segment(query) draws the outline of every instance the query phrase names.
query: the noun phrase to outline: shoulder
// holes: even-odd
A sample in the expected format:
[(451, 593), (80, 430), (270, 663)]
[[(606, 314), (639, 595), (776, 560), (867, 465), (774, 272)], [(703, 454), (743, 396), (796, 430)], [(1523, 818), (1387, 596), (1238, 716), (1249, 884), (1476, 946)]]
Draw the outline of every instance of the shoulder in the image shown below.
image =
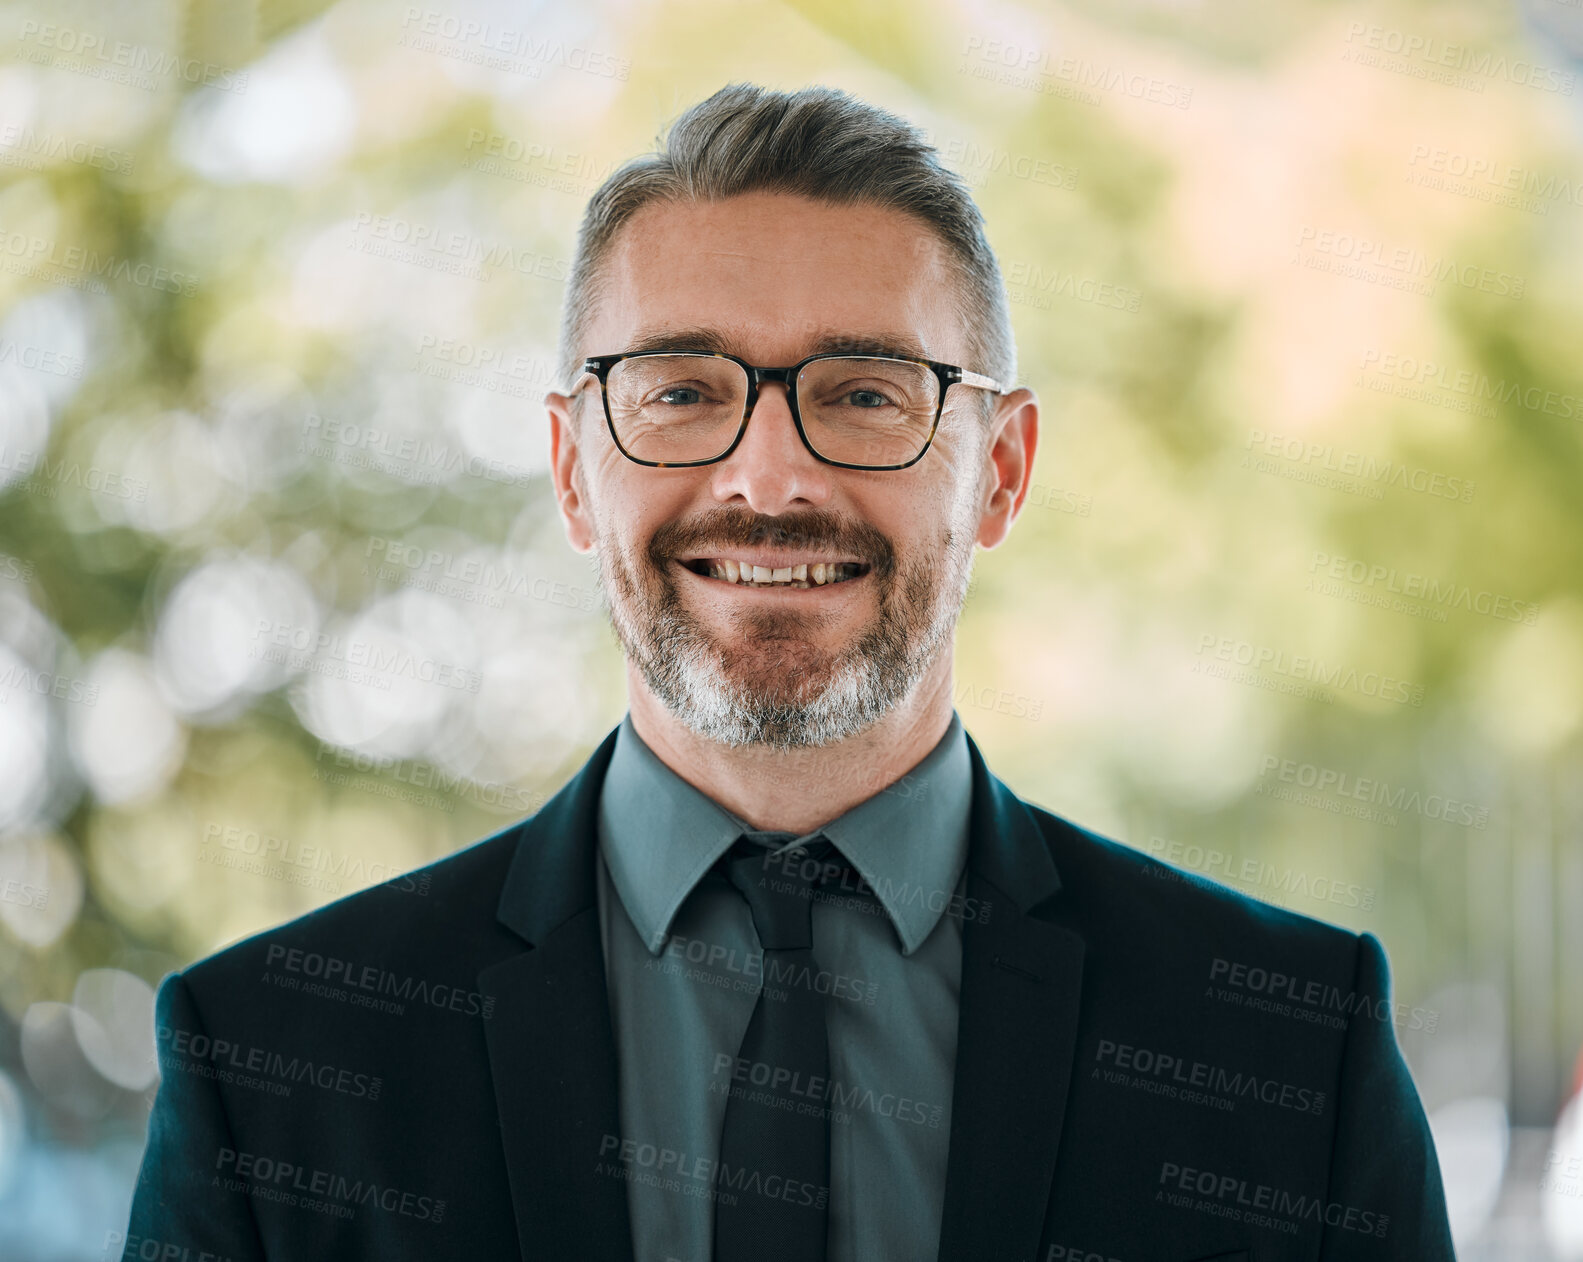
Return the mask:
[(1439, 1022), (1435, 1010), (1395, 1001), (1386, 953), (1377, 937), (1270, 904), (1198, 874), (1181, 869), (1029, 804), (1060, 879), (1060, 889), (1029, 914), (1074, 934), (1083, 945), (1085, 1004), (1102, 1027), (1175, 1035), (1189, 1030), (1202, 1040), (1228, 1039), (1226, 1055), (1237, 1046), (1281, 1047), (1286, 1057), (1331, 1056), (1351, 1044), (1363, 1063), (1401, 1068), (1393, 1033), (1412, 1029), (1433, 1033)]
[[(1119, 935), (1162, 951), (1185, 946), (1212, 951), (1217, 978), (1258, 968), (1280, 972), (1282, 964), (1304, 960), (1320, 968), (1327, 980), (1383, 961), (1383, 953), (1373, 937), (1264, 901), (1193, 870), (1180, 868), (1027, 802), (1062, 883), (1054, 905), (1091, 942)], [(1247, 871), (1252, 887), (1276, 895), (1312, 896), (1316, 905), (1346, 906), (1344, 899), (1330, 900), (1332, 890), (1355, 894), (1357, 887), (1335, 886), (1324, 880), (1258, 863)], [(1206, 849), (1204, 866), (1229, 873), (1240, 861)]]
[(188, 966), (180, 975), (196, 992), (220, 992), (242, 980), (256, 982), (262, 969), (283, 969), (302, 978), (324, 978), (332, 982), (371, 961), (379, 967), (437, 969), (452, 961), (472, 967), (479, 959), (487, 963), (516, 939), (496, 921), (496, 911), (505, 877), (527, 823), (525, 819), (441, 859), (340, 898), (295, 919), (238, 940)]

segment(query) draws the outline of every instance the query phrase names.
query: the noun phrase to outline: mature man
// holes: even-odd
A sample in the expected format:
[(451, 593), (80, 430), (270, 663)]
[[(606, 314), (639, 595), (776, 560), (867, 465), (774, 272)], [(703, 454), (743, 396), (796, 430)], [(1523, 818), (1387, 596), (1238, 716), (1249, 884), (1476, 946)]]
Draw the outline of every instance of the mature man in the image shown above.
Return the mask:
[[(1377, 942), (1187, 877), (1020, 800), (990, 772), (951, 705), (951, 642), (975, 550), (1004, 540), (1027, 492), (1037, 436), (1037, 400), (1019, 387), (1002, 279), (970, 196), (908, 123), (827, 88), (784, 94), (734, 84), (682, 115), (662, 151), (615, 172), (590, 202), (566, 299), (564, 393), (548, 395), (554, 487), (572, 546), (596, 555), (610, 617), (628, 660), (630, 712), (554, 799), (534, 817), (424, 870), (426, 897), (399, 883), (362, 892), (168, 978), (158, 998), (163, 1078), (128, 1236), (132, 1256), (746, 1259), (1450, 1259), (1439, 1169), (1423, 1114), (1395, 1041), (1385, 958)], [(315, 1069), (285, 1097), (270, 1088), (285, 1060)]]

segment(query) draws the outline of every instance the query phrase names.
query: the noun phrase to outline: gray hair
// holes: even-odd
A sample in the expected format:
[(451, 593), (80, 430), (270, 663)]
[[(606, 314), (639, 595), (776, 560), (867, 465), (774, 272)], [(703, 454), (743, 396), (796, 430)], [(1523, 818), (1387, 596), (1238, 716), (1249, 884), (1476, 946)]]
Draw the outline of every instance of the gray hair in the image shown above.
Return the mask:
[[(964, 181), (940, 163), (937, 151), (914, 124), (837, 89), (815, 85), (787, 93), (735, 82), (685, 111), (674, 121), (656, 152), (630, 160), (610, 175), (592, 197), (585, 212), (566, 289), (561, 328), (560, 379), (568, 387), (581, 370), (583, 340), (602, 287), (602, 265), (620, 228), (637, 210), (654, 201), (715, 201), (755, 191), (786, 192), (833, 204), (865, 203), (904, 212), (933, 229), (948, 247), (969, 355), (968, 369), (994, 377), (1010, 388), (1016, 380), (1016, 353), (1007, 298), (998, 263), (984, 235), (983, 218)], [(975, 390), (985, 401), (986, 417), (993, 395)]]

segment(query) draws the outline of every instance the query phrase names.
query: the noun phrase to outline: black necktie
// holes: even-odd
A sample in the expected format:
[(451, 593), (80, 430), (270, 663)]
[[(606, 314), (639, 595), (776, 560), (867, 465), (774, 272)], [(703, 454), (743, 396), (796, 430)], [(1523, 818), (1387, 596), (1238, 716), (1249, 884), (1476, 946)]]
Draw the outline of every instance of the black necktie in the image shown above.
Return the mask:
[(821, 1262), (825, 1259), (829, 1193), (829, 1057), (821, 971), (813, 956), (811, 924), (814, 886), (845, 871), (831, 842), (823, 840), (775, 854), (749, 837), (792, 839), (788, 834), (745, 834), (720, 862), (723, 871), (747, 900), (762, 949), (761, 990), (735, 1062), (725, 1110), (715, 1190), (715, 1262)]

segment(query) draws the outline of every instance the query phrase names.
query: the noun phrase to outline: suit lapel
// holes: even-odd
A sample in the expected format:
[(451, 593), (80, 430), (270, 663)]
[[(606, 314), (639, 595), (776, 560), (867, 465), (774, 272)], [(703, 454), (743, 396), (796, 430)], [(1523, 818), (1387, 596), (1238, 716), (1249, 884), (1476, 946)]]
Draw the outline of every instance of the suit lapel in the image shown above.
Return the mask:
[(964, 923), (960, 1011), (946, 1188), (939, 1259), (1035, 1259), (1050, 1194), (1075, 1049), (1084, 953), (1082, 938), (1028, 913), (1062, 888), (1047, 845), (1026, 805), (988, 771), (978, 748), (969, 737), (974, 779), (967, 902), (981, 913)]
[(525, 822), (498, 906), (498, 919), (526, 940), (529, 948), (481, 971), (480, 991), (495, 997), (494, 1017), (487, 1023), (487, 1043), (519, 1239), (523, 1256), (576, 1257), (608, 1262), (632, 1262), (632, 1248), (625, 1181), (605, 1171), (619, 1168), (618, 1069), (607, 995), (595, 881), (596, 813), (599, 790), (616, 741), (613, 730), (575, 777), (533, 817)]

